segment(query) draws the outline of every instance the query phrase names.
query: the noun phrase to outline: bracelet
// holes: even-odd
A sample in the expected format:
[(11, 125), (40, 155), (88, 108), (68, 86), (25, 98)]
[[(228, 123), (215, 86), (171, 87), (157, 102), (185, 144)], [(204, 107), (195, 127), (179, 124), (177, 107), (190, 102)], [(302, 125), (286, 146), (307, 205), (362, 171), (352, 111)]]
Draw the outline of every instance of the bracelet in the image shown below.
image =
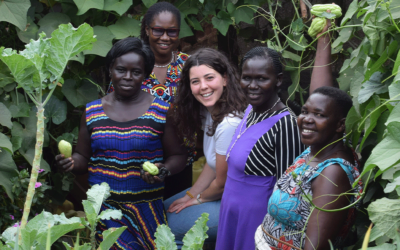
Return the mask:
[(195, 197), (188, 191), (186, 191), (186, 194), (192, 199)]
[(198, 194), (196, 198), (200, 205), (201, 204), (204, 203), (199, 199), (201, 198), (201, 194)]

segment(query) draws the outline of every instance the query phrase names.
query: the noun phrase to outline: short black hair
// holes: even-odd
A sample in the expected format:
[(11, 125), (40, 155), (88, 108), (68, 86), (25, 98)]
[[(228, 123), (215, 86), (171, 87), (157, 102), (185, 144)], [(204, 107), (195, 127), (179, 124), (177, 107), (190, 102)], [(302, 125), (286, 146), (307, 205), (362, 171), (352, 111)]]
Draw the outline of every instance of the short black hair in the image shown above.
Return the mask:
[(180, 12), (175, 6), (170, 3), (166, 2), (157, 2), (149, 8), (143, 17), (141, 25), (141, 30), (140, 35), (142, 40), (147, 44), (149, 44), (149, 38), (146, 33), (146, 26), (150, 26), (150, 25), (153, 20), (155, 16), (163, 12), (169, 12), (173, 14), (173, 15), (177, 20), (178, 24), (178, 28), (180, 28), (181, 22), (181, 16)]
[(322, 86), (324, 87), (320, 87), (313, 91), (314, 92), (310, 95), (316, 94), (318, 93), (326, 96), (331, 98), (335, 102), (338, 113), (341, 117), (341, 118), (346, 117), (353, 104), (352, 100), (348, 94), (344, 91), (338, 88), (326, 86)]
[(251, 59), (257, 57), (266, 58), (266, 59), (270, 58), (272, 61), (273, 65), (276, 75), (278, 75), (282, 73), (284, 68), (282, 63), (282, 59), (283, 60), (281, 56), (277, 51), (267, 47), (263, 47), (259, 46), (260, 47), (255, 47), (246, 53), (241, 61), (240, 68), (242, 71), (243, 64), (249, 59)]
[(127, 37), (115, 43), (111, 49), (106, 56), (106, 66), (109, 71), (114, 63), (116, 58), (117, 58), (128, 53), (133, 52), (143, 57), (145, 69), (144, 68), (145, 78), (149, 77), (153, 69), (155, 62), (155, 58), (153, 53), (149, 46), (142, 41), (138, 38), (131, 37)]

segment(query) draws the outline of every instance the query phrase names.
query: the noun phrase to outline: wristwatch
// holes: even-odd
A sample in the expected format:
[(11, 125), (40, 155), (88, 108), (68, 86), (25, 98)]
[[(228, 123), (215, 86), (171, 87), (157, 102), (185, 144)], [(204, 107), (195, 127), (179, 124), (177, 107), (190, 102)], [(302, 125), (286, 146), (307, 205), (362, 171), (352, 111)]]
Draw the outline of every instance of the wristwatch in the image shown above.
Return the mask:
[(201, 204), (204, 203), (200, 200), (201, 198), (201, 194), (199, 193), (196, 198), (199, 203)]

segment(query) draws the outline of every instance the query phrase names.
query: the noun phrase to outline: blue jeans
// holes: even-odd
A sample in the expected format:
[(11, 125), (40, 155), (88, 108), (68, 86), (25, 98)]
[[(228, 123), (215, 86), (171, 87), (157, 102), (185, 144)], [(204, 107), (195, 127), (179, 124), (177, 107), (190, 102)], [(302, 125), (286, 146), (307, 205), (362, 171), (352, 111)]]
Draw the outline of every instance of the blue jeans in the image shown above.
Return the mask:
[[(168, 224), (172, 232), (175, 236), (175, 240), (179, 250), (183, 245), (183, 240), (182, 242), (184, 236), (194, 224), (195, 222), (204, 212), (209, 214), (209, 220), (207, 223), (208, 228), (210, 229), (206, 232), (209, 237), (205, 240), (206, 244), (208, 242), (214, 243), (216, 241), (216, 237), (218, 229), (219, 213), (220, 208), (221, 200), (216, 201), (208, 202), (201, 204), (188, 207), (184, 209), (178, 213), (179, 214), (166, 212)], [(172, 203), (176, 200), (184, 196), (189, 188), (164, 201), (164, 206), (166, 211)]]

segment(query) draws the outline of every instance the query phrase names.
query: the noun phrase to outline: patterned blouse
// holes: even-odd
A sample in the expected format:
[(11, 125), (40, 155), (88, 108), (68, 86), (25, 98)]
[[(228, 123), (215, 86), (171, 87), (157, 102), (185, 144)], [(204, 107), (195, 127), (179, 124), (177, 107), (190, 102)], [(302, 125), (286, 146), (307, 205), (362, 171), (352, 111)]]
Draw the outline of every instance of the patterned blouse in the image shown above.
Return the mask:
[[(312, 197), (312, 181), (327, 167), (334, 164), (340, 165), (347, 175), (351, 186), (359, 176), (357, 158), (355, 154), (355, 165), (341, 158), (332, 158), (320, 163), (314, 167), (307, 165), (305, 160), (310, 152), (309, 147), (297, 158), (294, 163), (276, 183), (268, 204), (268, 213), (265, 217), (263, 223), (258, 227), (255, 237), (256, 249), (262, 250), (267, 249), (277, 250), (280, 249), (292, 249), (290, 246), (277, 241), (266, 235), (263, 231), (264, 230), (275, 238), (294, 246), (303, 249), (305, 242), (307, 226), (307, 221), (311, 212), (311, 205), (305, 196)], [(345, 239), (354, 221), (356, 207), (349, 209), (348, 217), (338, 236), (333, 243), (335, 247), (340, 247)], [(360, 180), (354, 189), (354, 193), (362, 194), (362, 184)], [(361, 197), (359, 195), (350, 197), (350, 202), (353, 202)]]
[(183, 53), (181, 52), (177, 52), (177, 60), (169, 65), (167, 69), (167, 76), (164, 83), (160, 83), (152, 71), (151, 76), (143, 81), (141, 89), (151, 94), (156, 97), (169, 103), (173, 103), (175, 97), (177, 93), (177, 88), (180, 78), (180, 74), (184, 65), (185, 61), (189, 58), (188, 54)]

